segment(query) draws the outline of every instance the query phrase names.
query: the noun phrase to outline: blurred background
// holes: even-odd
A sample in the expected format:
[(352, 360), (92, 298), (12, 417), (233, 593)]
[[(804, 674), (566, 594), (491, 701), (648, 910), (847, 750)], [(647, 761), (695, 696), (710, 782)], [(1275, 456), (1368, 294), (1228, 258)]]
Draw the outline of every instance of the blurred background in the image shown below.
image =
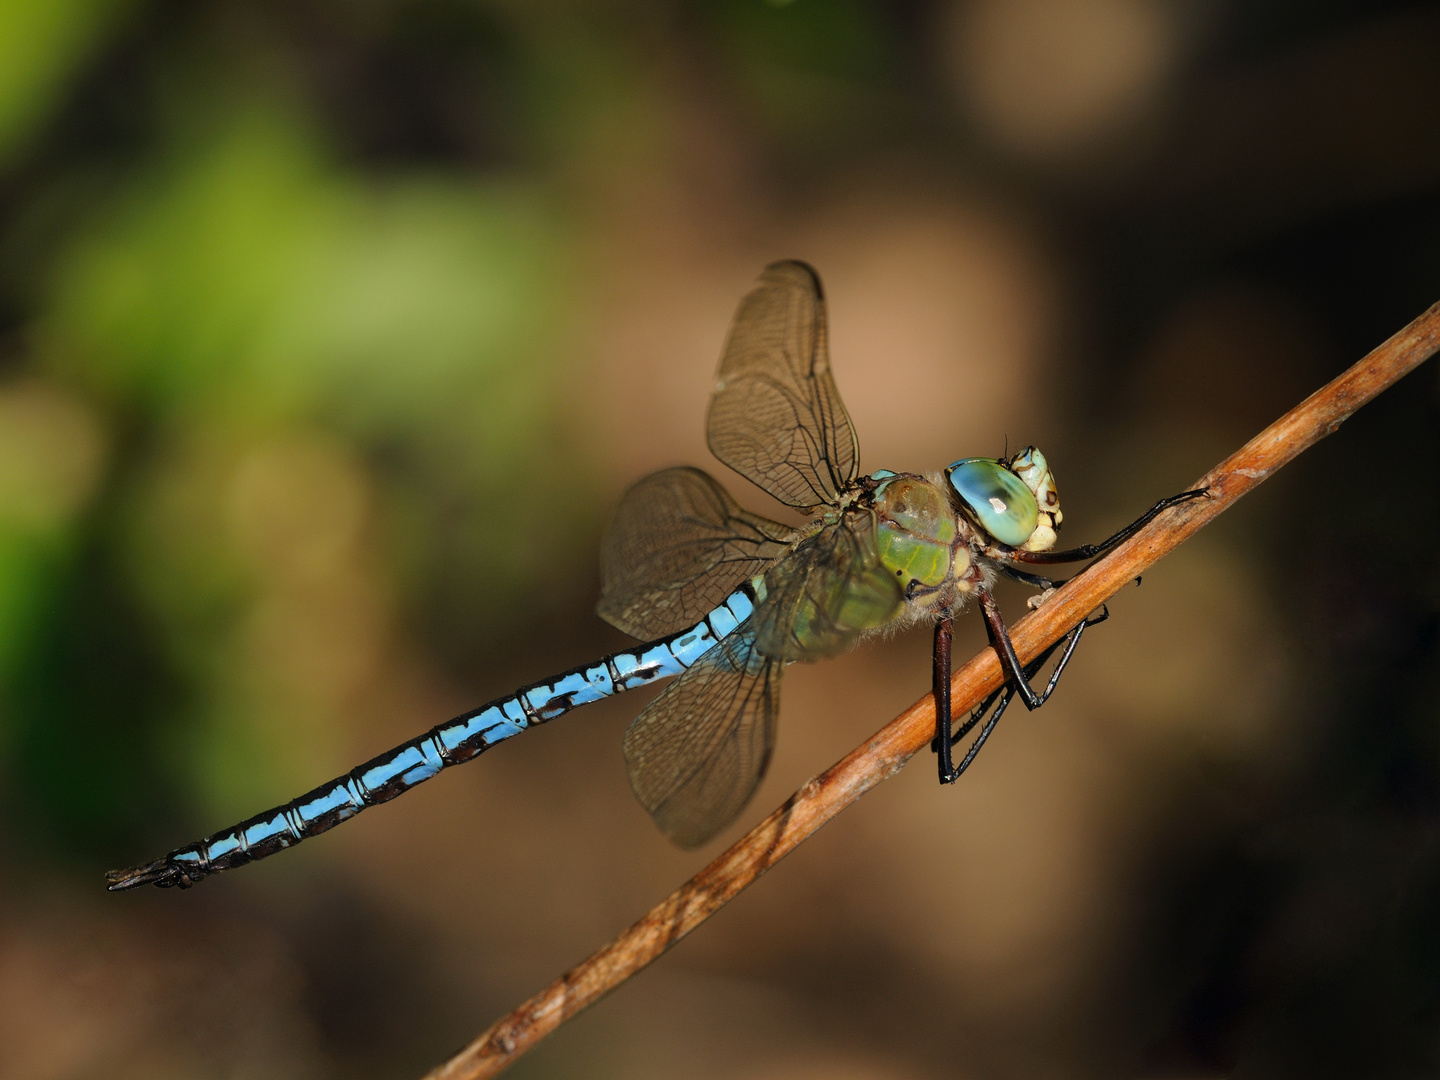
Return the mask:
[[(650, 469), (683, 462), (709, 467), (755, 510), (775, 505), (708, 457), (703, 427), (708, 388), (734, 306), (770, 259), (809, 259), (828, 285), (835, 370), (862, 442), (862, 468), (926, 469), (1036, 441), (1056, 465), (1071, 543), (1096, 540), (1195, 477), (1440, 296), (1440, 5), (1348, 0), (707, 0), (695, 3), (535, 0), (8, 0), (0, 4), (0, 1075), (17, 1080), (414, 1077), (638, 917), (796, 788), (929, 689), (924, 629), (786, 674), (780, 743), (767, 781), (735, 826), (699, 853), (671, 849), (629, 794), (619, 742), (642, 691), (572, 713), (313, 843), (193, 890), (106, 895), (101, 872), (148, 859), (291, 797), (458, 712), (625, 643), (594, 616), (599, 536), (620, 491)], [(521, 1061), (515, 1077), (756, 1078), (1414, 1076), (1440, 1073), (1440, 499), (1440, 376), (1431, 362), (1117, 598), (1042, 713), (1011, 712), (962, 784), (942, 790), (927, 755), (861, 801), (672, 953)], [(955, 648), (968, 657), (985, 639), (970, 617)]]

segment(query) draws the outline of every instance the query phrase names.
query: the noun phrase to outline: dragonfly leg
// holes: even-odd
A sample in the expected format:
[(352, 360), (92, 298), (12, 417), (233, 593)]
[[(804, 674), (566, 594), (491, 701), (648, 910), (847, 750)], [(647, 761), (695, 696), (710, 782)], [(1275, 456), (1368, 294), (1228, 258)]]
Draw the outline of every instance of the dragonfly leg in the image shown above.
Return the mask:
[(951, 782), (956, 775), (952, 760), (951, 709), (951, 652), (953, 617), (947, 614), (936, 620), (934, 636), (932, 687), (936, 710), (936, 738), (931, 745), (938, 758), (939, 777), (942, 784)]
[(1041, 591), (1027, 599), (1027, 605), (1033, 610), (1038, 609), (1057, 589), (1067, 584), (1069, 579), (1054, 580), (1046, 577), (1029, 573), (1001, 562), (991, 563), (1001, 575)]
[(1064, 648), (1039, 699), (1039, 704), (1044, 704), (1057, 686), (1061, 675), (1068, 663), (1085, 629), (1103, 622), (1109, 618), (1108, 607), (1102, 605), (1098, 614), (1093, 614), (1078, 624), (1059, 642), (1051, 646), (1026, 668), (1027, 682), (1044, 664), (1055, 650), (1063, 643)]
[(1045, 577), (1028, 573), (997, 561), (994, 565), (1003, 576), (1035, 588), (1044, 590), (1057, 588), (1065, 583), (1065, 581), (1055, 581)]
[[(967, 770), (1017, 693), (1015, 686), (1008, 682), (1005, 686), (995, 691), (973, 710), (965, 723), (946, 738), (937, 736), (936, 747), (941, 754), (941, 783), (952, 783)], [(1022, 685), (1028, 686), (1029, 681), (1040, 671), (1057, 649), (1064, 647), (1043, 693), (1037, 697), (1041, 705), (1054, 690), (1085, 629), (1108, 619), (1108, 609), (1102, 606), (1100, 613), (1088, 617), (1075, 627), (1062, 639), (1049, 647), (1024, 668)], [(986, 715), (993, 705), (994, 709), (958, 766), (951, 766), (953, 744), (964, 738)]]
[(1088, 617), (1070, 631), (1065, 640), (1065, 649), (1045, 690), (1039, 694), (1031, 687), (1026, 668), (1022, 668), (1006, 628), (998, 603), (988, 589), (978, 589), (982, 613), (985, 618), (992, 643), (998, 654), (1008, 682), (1019, 694), (1028, 709), (1033, 710), (1043, 705), (1053, 691), (1084, 629), (1108, 618), (1108, 609), (1103, 607), (1099, 616)]
[(959, 765), (952, 768), (948, 778), (942, 778), (942, 783), (953, 783), (968, 769), (1015, 695), (1015, 690), (1007, 685), (992, 693), (987, 699), (974, 709), (964, 725), (954, 735), (952, 741), (957, 741), (975, 727), (999, 697), (999, 701), (978, 735), (965, 754)]
[[(964, 723), (952, 732), (950, 728), (949, 693), (945, 694), (946, 709), (943, 722), (940, 717), (939, 698), (937, 693), (937, 724), (944, 723), (937, 730), (937, 737), (932, 746), (939, 758), (939, 778), (941, 784), (953, 783), (969, 767), (1016, 692), (1007, 685), (993, 692), (979, 705), (974, 708)], [(1003, 698), (968, 751), (958, 767), (953, 764), (953, 746), (965, 737), (981, 720), (1003, 693)]]
[(1018, 692), (1028, 709), (1033, 710), (1041, 706), (1044, 699), (1032, 689), (1009, 636), (999, 605), (990, 591), (982, 586), (978, 590), (979, 601), (992, 644), (996, 650), (1006, 677), (1006, 682)]
[(1161, 499), (1144, 514), (1102, 542), (1066, 550), (1033, 552), (1016, 550), (1007, 554), (1006, 558), (1033, 564), (1052, 564), (1085, 561), (1107, 552), (1132, 536), (1162, 512), (1172, 506), (1200, 497), (1208, 496), (1208, 489), (1195, 489)]

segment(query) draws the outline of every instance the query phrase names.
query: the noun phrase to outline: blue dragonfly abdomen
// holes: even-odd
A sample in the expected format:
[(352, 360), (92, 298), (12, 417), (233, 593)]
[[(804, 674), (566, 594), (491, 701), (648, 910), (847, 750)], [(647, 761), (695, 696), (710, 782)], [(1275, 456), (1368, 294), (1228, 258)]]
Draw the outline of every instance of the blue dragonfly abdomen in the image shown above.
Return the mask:
[(327, 831), (370, 806), (391, 800), (450, 767), (471, 760), (501, 742), (578, 707), (630, 689), (682, 674), (747, 621), (766, 592), (763, 577), (743, 584), (694, 625), (641, 646), (605, 656), (599, 660), (530, 685), (455, 718), (388, 751), (304, 795), (143, 865), (106, 874), (110, 892), (150, 885), (186, 888), (210, 875), (264, 858)]

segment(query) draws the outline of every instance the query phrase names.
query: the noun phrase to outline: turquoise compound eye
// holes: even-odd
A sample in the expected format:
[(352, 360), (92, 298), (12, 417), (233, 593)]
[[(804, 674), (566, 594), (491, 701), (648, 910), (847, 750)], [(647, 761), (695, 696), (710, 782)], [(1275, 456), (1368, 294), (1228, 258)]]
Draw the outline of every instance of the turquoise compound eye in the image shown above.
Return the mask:
[(945, 470), (950, 483), (983, 529), (998, 541), (1012, 547), (1019, 547), (1029, 540), (1038, 523), (1038, 509), (1034, 495), (1020, 478), (996, 460), (977, 458), (958, 461)]

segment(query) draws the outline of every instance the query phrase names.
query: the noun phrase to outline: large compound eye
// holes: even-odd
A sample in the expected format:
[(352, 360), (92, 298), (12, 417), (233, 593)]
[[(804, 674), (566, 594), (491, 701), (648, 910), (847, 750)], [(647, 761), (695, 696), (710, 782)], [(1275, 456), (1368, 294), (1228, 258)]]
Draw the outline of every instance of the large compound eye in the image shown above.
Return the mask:
[(1029, 540), (1037, 525), (1038, 511), (1035, 496), (1020, 478), (995, 459), (976, 458), (956, 462), (945, 471), (949, 481), (982, 528), (996, 540), (1011, 547), (1019, 547)]

